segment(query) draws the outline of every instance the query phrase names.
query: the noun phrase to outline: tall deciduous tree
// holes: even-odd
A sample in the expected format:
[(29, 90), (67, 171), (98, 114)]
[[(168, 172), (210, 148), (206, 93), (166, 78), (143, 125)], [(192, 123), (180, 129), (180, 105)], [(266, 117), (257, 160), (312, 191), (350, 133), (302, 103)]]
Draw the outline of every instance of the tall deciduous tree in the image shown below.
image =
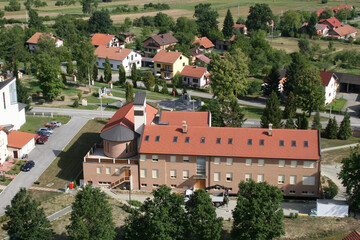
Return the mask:
[(250, 7), (249, 14), (247, 18), (246, 25), (249, 31), (253, 30), (257, 30), (261, 29), (267, 31), (265, 32), (269, 32), (271, 28), (270, 29), (271, 24), (273, 24), (274, 17), (272, 11), (269, 6), (268, 4), (258, 4), (258, 3), (253, 6)]
[(155, 79), (151, 71), (149, 71), (145, 73), (143, 80), (147, 90), (149, 90), (153, 87), (155, 83)]
[(331, 9), (327, 9), (323, 11), (322, 11), (321, 15), (320, 13), (319, 19), (327, 19), (332, 17), (333, 15), (333, 11)]
[(88, 26), (89, 32), (96, 33), (109, 33), (107, 32), (111, 31), (113, 22), (111, 18), (108, 10), (102, 10), (100, 11), (95, 11), (92, 15), (88, 21)]
[(162, 184), (157, 190), (153, 190), (153, 199), (148, 198), (140, 208), (140, 213), (133, 213), (126, 221), (124, 238), (125, 240), (141, 239), (158, 240), (156, 239), (169, 240), (177, 240), (184, 239), (185, 232), (184, 228), (185, 216), (185, 212), (181, 205), (182, 205), (184, 201), (183, 196), (172, 193), (170, 188)]
[(78, 73), (77, 76), (79, 80), (85, 82), (88, 78), (91, 73), (90, 71), (94, 63), (96, 58), (94, 54), (95, 48), (91, 43), (91, 39), (86, 37), (79, 37), (77, 41), (74, 45), (74, 60), (76, 60), (77, 64), (77, 69)]
[(272, 239), (277, 238), (284, 234), (283, 215), (283, 211), (280, 205), (283, 198), (283, 194), (277, 186), (270, 186), (267, 182), (255, 183), (252, 179), (248, 182), (242, 181), (239, 185), (237, 204), (233, 213), (234, 222), (231, 234), (233, 239), (250, 239), (255, 240)]
[(30, 8), (29, 15), (29, 22), (28, 26), (29, 28), (33, 28), (41, 32), (45, 30), (45, 26), (44, 26), (42, 17), (39, 17), (37, 12), (35, 10), (31, 9)]
[(338, 132), (337, 134), (337, 132), (338, 128), (336, 119), (335, 118), (334, 116), (333, 120), (331, 117), (329, 120), (325, 130), (325, 136), (330, 139), (336, 139), (337, 137)]
[(11, 205), (7, 206), (5, 214), (9, 219), (5, 226), (7, 232), (11, 239), (40, 239), (38, 240), (47, 239), (52, 239), (52, 234), (51, 225), (49, 221), (48, 221), (42, 208), (40, 208), (40, 203), (32, 199), (31, 195), (27, 192), (25, 188), (22, 188), (14, 197), (11, 201)]
[(94, 12), (98, 5), (98, 1), (96, 0), (81, 0), (80, 2), (82, 6), (82, 12), (85, 14), (90, 14), (90, 15)]
[(208, 36), (212, 29), (218, 30), (217, 27), (217, 23), (216, 19), (217, 19), (219, 15), (216, 10), (211, 9), (211, 4), (206, 3), (206, 4), (201, 3), (195, 6), (195, 10), (194, 17), (196, 18), (196, 22), (198, 26), (198, 32), (199, 32), (201, 36)]
[(112, 79), (112, 72), (110, 62), (108, 57), (107, 56), (105, 60), (104, 73), (104, 78), (105, 82), (110, 82)]
[(233, 35), (233, 29), (234, 21), (231, 13), (229, 9), (228, 10), (226, 16), (224, 20), (222, 32), (225, 38), (228, 39), (232, 37)]
[(269, 124), (271, 123), (274, 129), (275, 128), (280, 128), (281, 126), (281, 122), (282, 112), (280, 108), (280, 101), (278, 97), (274, 91), (270, 94), (270, 97), (266, 104), (263, 114), (261, 118), (261, 127), (264, 128), (268, 128)]
[(359, 210), (360, 208), (360, 171), (359, 173), (360, 165), (360, 160), (359, 145), (355, 146), (357, 147), (351, 149), (349, 157), (345, 158), (341, 161), (342, 165), (341, 172), (340, 170), (339, 176), (340, 180), (341, 180), (343, 185), (346, 189), (346, 193), (350, 196), (348, 200), (348, 201), (352, 210)]
[(301, 14), (297, 11), (291, 9), (285, 12), (284, 13), (280, 18), (280, 24), (279, 28), (281, 29), (282, 36), (288, 36), (293, 37), (300, 27), (302, 23), (301, 18)]
[(70, 220), (70, 224), (67, 228), (70, 239), (76, 240), (89, 239), (96, 239), (113, 240), (116, 234), (115, 231), (115, 224), (114, 224), (111, 209), (104, 193), (101, 192), (100, 189), (91, 187), (91, 185), (87, 185), (82, 189), (84, 190), (77, 193), (75, 201), (72, 206), (72, 211)]
[(242, 109), (237, 101), (238, 100), (233, 100), (230, 102), (225, 102), (223, 108), (223, 114), (225, 123), (230, 127), (241, 127), (246, 120), (244, 110)]
[(97, 81), (98, 77), (98, 68), (96, 62), (93, 66), (93, 70), (92, 77), (94, 81)]
[(202, 105), (201, 111), (204, 111), (211, 112), (212, 124), (212, 126), (217, 127), (221, 127), (225, 126), (224, 121), (224, 117), (222, 111), (222, 107), (218, 100), (219, 99), (211, 99), (210, 101), (203, 106)]
[(309, 37), (313, 38), (313, 37), (317, 35), (317, 32), (316, 27), (315, 27), (318, 21), (317, 13), (316, 12), (312, 12), (314, 13), (311, 13), (311, 15), (308, 25), (306, 27), (306, 32), (308, 33)]
[(134, 100), (133, 91), (133, 86), (128, 82), (126, 82), (125, 85), (126, 102), (127, 103), (132, 102)]
[(288, 95), (290, 92), (294, 92), (297, 87), (299, 86), (298, 81), (299, 77), (302, 75), (302, 71), (310, 66), (309, 60), (303, 55), (297, 52), (295, 52), (291, 54), (292, 63), (289, 66), (289, 68), (286, 73), (286, 76), (287, 80), (284, 85), (284, 92)]
[(312, 112), (320, 110), (324, 106), (325, 98), (324, 94), (321, 80), (320, 75), (318, 70), (309, 68), (302, 71), (302, 74), (298, 78), (298, 86), (293, 93), (297, 96), (296, 102), (298, 107), (307, 112), (310, 117)]
[(245, 95), (247, 90), (246, 76), (249, 74), (248, 68), (246, 62), (246, 58), (240, 49), (236, 49), (231, 53), (225, 53), (225, 59), (222, 59), (218, 56), (213, 59), (212, 60), (209, 65), (209, 69), (212, 76), (211, 86), (213, 90), (214, 96), (218, 97), (221, 101), (225, 100), (229, 100), (236, 99), (238, 95)]
[(119, 79), (120, 85), (121, 85), (125, 84), (126, 80), (126, 74), (123, 64), (121, 64), (119, 68)]
[(287, 99), (285, 106), (284, 113), (284, 118), (290, 118), (295, 116), (296, 112), (296, 104), (295, 97), (293, 93), (294, 92), (290, 92)]
[(320, 120), (320, 114), (319, 112), (315, 112), (317, 113), (315, 114), (311, 128), (314, 130), (321, 130), (322, 128), (322, 126)]
[(338, 136), (338, 138), (342, 140), (346, 140), (352, 136), (352, 133), (350, 121), (350, 117), (347, 111), (347, 109), (344, 116), (344, 117), (340, 125)]
[(190, 199), (186, 203), (186, 218), (186, 235), (185, 239), (211, 240), (219, 240), (221, 236), (221, 232), (223, 223), (223, 218), (218, 218), (216, 213), (215, 208), (212, 204), (212, 201), (208, 193), (203, 189), (199, 189), (194, 192)]

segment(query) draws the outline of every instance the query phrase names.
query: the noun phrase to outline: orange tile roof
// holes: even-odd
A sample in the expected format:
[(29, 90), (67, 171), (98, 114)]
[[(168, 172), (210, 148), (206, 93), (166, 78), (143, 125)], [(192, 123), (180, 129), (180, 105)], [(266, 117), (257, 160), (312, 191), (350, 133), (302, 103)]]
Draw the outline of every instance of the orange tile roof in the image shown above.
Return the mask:
[(110, 59), (115, 60), (122, 61), (134, 50), (124, 48), (122, 49), (114, 47), (108, 47), (104, 45), (99, 45), (101, 46), (97, 47), (94, 53), (94, 54), (98, 56), (98, 58), (104, 58), (108, 57)]
[(245, 25), (241, 24), (235, 24), (234, 23), (233, 28), (236, 28), (241, 29), (247, 27)]
[(157, 62), (170, 63), (172, 64), (176, 62), (176, 61), (182, 54), (181, 52), (167, 51), (165, 50), (161, 50), (154, 56), (153, 61), (153, 62)]
[(196, 112), (176, 111), (162, 111), (160, 117), (160, 121), (163, 122), (168, 122), (169, 125), (180, 126), (182, 126), (182, 121), (186, 121), (187, 125), (190, 126), (208, 126), (209, 124), (209, 113), (207, 112)]
[(356, 33), (357, 33), (357, 30), (351, 26), (349, 25), (345, 25), (345, 26), (337, 28), (332, 31), (334, 31), (340, 36), (345, 36), (349, 34)]
[(181, 73), (181, 75), (186, 76), (198, 78), (200, 78), (207, 72), (207, 68), (194, 66), (189, 65), (185, 65)]
[[(37, 44), (39, 39), (43, 34), (44, 33), (36, 32), (35, 34), (26, 41), (26, 43), (33, 44)], [(55, 39), (57, 38), (53, 35), (48, 34), (46, 35), (51, 36), (51, 38)]]
[[(132, 130), (134, 130), (134, 113), (133, 106), (134, 106), (133, 102), (130, 102), (122, 107), (118, 110), (104, 127), (101, 132), (104, 132), (120, 124)], [(148, 126), (153, 120), (155, 116), (158, 111), (157, 109), (148, 104), (146, 106), (146, 112), (147, 122)]]
[(116, 35), (104, 34), (100, 33), (96, 33), (92, 35), (92, 44), (96, 46), (104, 45), (108, 45), (110, 42), (115, 36)]
[(332, 27), (336, 28), (341, 27), (342, 24), (337, 18), (333, 17), (332, 18), (326, 19), (322, 19), (318, 22), (321, 23), (325, 23), (325, 22), (329, 23)]
[(355, 230), (355, 231), (352, 232), (343, 238), (342, 240), (360, 240), (360, 232)]
[(319, 17), (323, 11), (327, 10), (327, 8), (319, 8), (317, 11), (317, 16)]
[[(320, 159), (320, 154), (319, 149), (320, 147), (318, 131), (312, 130), (272, 129), (272, 136), (268, 136), (267, 129), (253, 128), (208, 127), (189, 126), (186, 134), (182, 133), (181, 126), (147, 125), (144, 129), (143, 136), (149, 136), (149, 140), (141, 143), (140, 153), (155, 154), (191, 155), (206, 156), (219, 156), (253, 158), (295, 159), (303, 159), (316, 160)], [(279, 140), (284, 140), (285, 146), (280, 147)], [(201, 137), (205, 137), (205, 143), (200, 143)], [(221, 144), (216, 144), (217, 138), (221, 138)], [(264, 139), (264, 145), (260, 146), (259, 141)], [(172, 141), (174, 136), (178, 138), (176, 143)], [(189, 143), (185, 143), (185, 137), (189, 137)], [(228, 138), (232, 138), (232, 144), (228, 144)], [(252, 145), (248, 145), (248, 139), (252, 139)], [(292, 147), (292, 141), (296, 141), (296, 147)], [(304, 141), (308, 141), (308, 147), (304, 147)], [(158, 142), (155, 142), (156, 135), (160, 137)]]
[(193, 44), (197, 43), (201, 44), (199, 45), (202, 46), (207, 49), (208, 48), (214, 47), (215, 45), (206, 37), (201, 37), (203, 38), (199, 38), (194, 41)]
[(10, 147), (20, 149), (26, 145), (26, 144), (32, 140), (34, 141), (34, 140), (37, 135), (37, 134), (30, 133), (12, 130), (9, 134), (8, 137), (8, 147)]

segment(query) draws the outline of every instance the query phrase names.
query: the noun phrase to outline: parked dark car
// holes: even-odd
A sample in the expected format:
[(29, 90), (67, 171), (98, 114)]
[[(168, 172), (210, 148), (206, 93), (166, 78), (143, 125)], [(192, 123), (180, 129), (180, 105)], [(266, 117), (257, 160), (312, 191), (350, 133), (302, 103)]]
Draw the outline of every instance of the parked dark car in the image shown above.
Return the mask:
[(39, 135), (35, 138), (35, 142), (38, 144), (44, 144), (48, 139), (48, 137), (47, 136)]
[(44, 127), (42, 127), (37, 130), (39, 131), (46, 131), (50, 133), (51, 135), (54, 131), (54, 130), (50, 128)]
[(50, 132), (46, 131), (36, 131), (36, 134), (43, 136), (46, 136), (48, 137), (52, 134)]
[(22, 168), (22, 171), (26, 171), (24, 172), (31, 171), (29, 170), (35, 166), (35, 162), (31, 160), (29, 162), (28, 160)]

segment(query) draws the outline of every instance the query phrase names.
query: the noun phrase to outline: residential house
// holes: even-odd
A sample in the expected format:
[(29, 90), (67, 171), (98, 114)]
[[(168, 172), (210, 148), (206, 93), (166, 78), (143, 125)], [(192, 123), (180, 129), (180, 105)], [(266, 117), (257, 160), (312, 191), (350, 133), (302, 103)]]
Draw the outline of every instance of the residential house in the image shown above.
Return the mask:
[(236, 194), (238, 190), (238, 182), (253, 179), (258, 182), (267, 182), (272, 185), (279, 187), (287, 197), (319, 197), (320, 179), (320, 133), (314, 130), (273, 129), (218, 127), (211, 127), (211, 114), (207, 112), (168, 112), (162, 111), (158, 118), (155, 109), (146, 103), (145, 93), (137, 93), (134, 101), (120, 108), (100, 133), (100, 137), (105, 141), (101, 144), (95, 146), (85, 155), (83, 164), (84, 182), (88, 184), (113, 188), (128, 188), (150, 191), (165, 183), (175, 191), (182, 192), (186, 189), (196, 189), (203, 188), (217, 184), (230, 188), (230, 194)]
[(215, 49), (219, 51), (227, 51), (231, 45), (236, 39), (236, 35), (234, 35), (228, 40), (216, 40)]
[(321, 13), (329, 8), (319, 8), (317, 11), (317, 16), (320, 17)]
[(247, 29), (246, 25), (240, 24), (235, 24), (234, 23), (233, 28), (238, 30), (239, 32), (239, 33), (247, 35)]
[(136, 35), (132, 32), (128, 33), (122, 32), (118, 34), (118, 37), (120, 40), (121, 41), (125, 44), (134, 42), (135, 40)]
[(189, 58), (184, 55), (180, 52), (174, 51), (161, 50), (154, 56), (153, 60), (154, 64), (154, 74), (160, 76), (165, 79), (170, 79), (174, 77), (177, 73), (181, 73), (181, 72), (186, 65), (189, 65)]
[(203, 50), (198, 48), (193, 48), (189, 50), (192, 56), (191, 57), (191, 62), (196, 62), (197, 60), (206, 63), (204, 64), (209, 64), (211, 60), (203, 54)]
[(197, 38), (193, 41), (192, 45), (198, 44), (200, 45), (200, 49), (202, 49), (204, 53), (205, 52), (211, 52), (211, 50), (216, 46), (206, 37), (200, 37), (202, 38)]
[(16, 82), (16, 78), (14, 76), (13, 78), (4, 80), (3, 78), (0, 78), (0, 126), (6, 127), (8, 130), (13, 129), (17, 130), (26, 122), (25, 115), (25, 110), (26, 104), (20, 103), (17, 100)]
[(31, 150), (35, 148), (35, 139), (37, 135), (37, 134), (30, 133), (13, 130), (8, 134), (8, 149), (9, 155), (10, 155), (14, 158), (22, 158), (24, 157), (31, 152)]
[(103, 46), (121, 48), (119, 47), (124, 47), (124, 43), (120, 41), (120, 40), (117, 36), (109, 34), (96, 33), (91, 35), (91, 43), (96, 47)]
[(102, 69), (105, 67), (105, 63), (106, 57), (108, 57), (110, 62), (111, 69), (114, 70), (118, 70), (121, 64), (122, 65), (123, 65), (125, 70), (127, 74), (130, 74), (133, 64), (135, 64), (137, 68), (141, 67), (141, 60), (142, 58), (140, 54), (131, 49), (121, 48), (112, 47), (108, 47), (104, 45), (100, 45), (95, 51), (94, 54), (97, 55), (97, 66)]
[(347, 5), (341, 4), (343, 5), (331, 7), (331, 9), (334, 13), (335, 14), (340, 10), (342, 9), (351, 10), (354, 8), (353, 5)]
[(318, 24), (318, 22), (315, 26), (316, 30), (318, 35), (320, 35), (324, 37), (327, 37), (329, 32), (329, 28), (328, 25), (324, 24)]
[(153, 56), (158, 52), (161, 50), (165, 50), (170, 46), (175, 45), (178, 41), (173, 35), (169, 33), (164, 33), (166, 34), (161, 34), (150, 37), (145, 40), (143, 44), (144, 46), (145, 57), (146, 56)]
[(360, 93), (360, 75), (350, 74), (346, 73), (334, 72), (334, 73), (338, 78), (338, 79), (340, 86), (340, 91), (343, 92), (351, 92)]
[(338, 28), (343, 26), (341, 22), (336, 18), (334, 17), (332, 17), (328, 19), (322, 19), (317, 23), (322, 24), (326, 24), (329, 28), (331, 30)]
[(7, 136), (9, 132), (4, 128), (5, 127), (0, 126), (0, 165), (1, 165), (5, 162), (8, 157), (8, 153), (7, 149), (8, 141)]
[(50, 36), (55, 42), (55, 46), (58, 47), (64, 46), (63, 45), (63, 40), (59, 38), (52, 34), (46, 34), (38, 32), (37, 32), (25, 42), (28, 44), (30, 52), (34, 52), (38, 43), (39, 39), (44, 35)]
[(324, 87), (325, 97), (325, 105), (327, 105), (333, 101), (336, 97), (336, 93), (338, 86), (338, 78), (334, 73), (330, 72), (321, 71), (320, 74), (320, 75), (322, 82), (322, 86)]
[(340, 39), (344, 39), (346, 40), (351, 38), (352, 39), (356, 40), (356, 36), (357, 30), (353, 27), (349, 25), (346, 25), (342, 27), (335, 28), (329, 31), (328, 35), (330, 36), (328, 37), (332, 37)]
[(203, 88), (210, 85), (210, 74), (207, 70), (207, 68), (201, 67), (196, 66), (186, 65), (183, 69), (181, 73), (182, 77), (182, 83), (185, 85)]

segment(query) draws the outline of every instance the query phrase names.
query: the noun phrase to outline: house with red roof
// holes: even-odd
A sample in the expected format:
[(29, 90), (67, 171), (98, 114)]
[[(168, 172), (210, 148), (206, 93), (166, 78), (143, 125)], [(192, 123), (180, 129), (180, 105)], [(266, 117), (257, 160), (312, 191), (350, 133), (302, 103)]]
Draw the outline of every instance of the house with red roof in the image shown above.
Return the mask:
[(7, 136), (9, 132), (8, 133), (7, 129), (1, 126), (0, 127), (0, 165), (3, 164), (6, 160), (8, 156), (7, 146), (8, 144)]
[(97, 33), (91, 35), (91, 43), (96, 47), (102, 46), (113, 47), (118, 47), (116, 48), (124, 47), (124, 42), (120, 41), (120, 40), (117, 36), (109, 34)]
[(331, 9), (334, 13), (335, 15), (339, 10), (343, 9), (350, 10), (354, 9), (353, 5), (347, 5), (341, 4), (343, 5), (331, 7)]
[(351, 38), (352, 39), (356, 40), (356, 36), (357, 30), (353, 27), (349, 25), (346, 25), (342, 27), (335, 28), (329, 31), (328, 35), (330, 36), (328, 37), (333, 37), (339, 39), (343, 39), (347, 40)]
[(247, 29), (246, 25), (240, 24), (235, 24), (234, 23), (233, 28), (238, 30), (239, 32), (239, 33), (247, 35)]
[(34, 150), (35, 146), (35, 139), (37, 135), (37, 134), (30, 133), (13, 130), (8, 134), (8, 144), (7, 146), (9, 154), (10, 155), (14, 158), (21, 158), (30, 153), (33, 148)]
[(162, 112), (158, 114), (156, 109), (146, 103), (146, 93), (137, 93), (134, 102), (128, 104), (119, 109), (100, 133), (103, 142), (94, 146), (85, 156), (83, 164), (84, 182), (92, 185), (112, 188), (145, 190), (150, 191), (164, 184), (170, 187), (175, 191), (182, 192), (186, 189), (198, 189), (218, 184), (230, 188), (230, 194), (237, 194), (239, 182), (252, 179), (258, 182), (266, 182), (279, 188), (286, 196), (319, 198), (320, 180), (320, 133), (314, 130), (273, 129), (270, 125), (268, 129), (255, 128), (211, 127), (211, 114), (207, 112)]
[(120, 67), (120, 65), (123, 65), (125, 70), (127, 74), (130, 74), (132, 66), (135, 64), (137, 68), (141, 67), (141, 60), (142, 58), (140, 54), (131, 49), (113, 47), (109, 47), (105, 45), (99, 45), (101, 46), (97, 47), (94, 53), (97, 57), (97, 64), (98, 68), (103, 69), (105, 66), (105, 62), (106, 58), (109, 58), (110, 64), (112, 70), (118, 70)]
[(193, 41), (192, 45), (198, 44), (200, 45), (200, 49), (201, 49), (205, 52), (211, 52), (211, 50), (216, 46), (206, 37), (200, 37), (202, 38), (197, 38)]
[(179, 41), (170, 33), (164, 33), (166, 34), (161, 34), (153, 36), (150, 37), (145, 40), (143, 44), (144, 48), (144, 52), (146, 57), (153, 56), (158, 52), (161, 50), (165, 50), (169, 47), (176, 44)]
[(182, 54), (181, 52), (165, 50), (161, 50), (154, 56), (153, 60), (154, 64), (154, 71), (155, 75), (159, 76), (165, 79), (170, 79), (174, 77), (177, 73), (181, 73), (181, 72), (186, 65), (189, 65), (189, 58)]
[(327, 105), (336, 99), (336, 93), (339, 85), (338, 80), (338, 78), (335, 73), (331, 72), (321, 71), (320, 74), (323, 88), (324, 86), (325, 98), (325, 105)]
[(209, 85), (210, 83), (210, 74), (207, 70), (207, 68), (201, 67), (196, 66), (186, 65), (181, 72), (182, 78), (182, 83), (185, 85), (196, 87), (203, 88)]
[(343, 25), (337, 18), (333, 17), (332, 17), (328, 19), (322, 19), (317, 23), (322, 24), (326, 24), (329, 28), (331, 30), (338, 28), (343, 26)]
[(63, 46), (63, 40), (59, 38), (58, 38), (53, 34), (46, 34), (38, 32), (37, 32), (25, 42), (28, 44), (30, 52), (36, 51), (35, 50), (37, 45), (40, 38), (45, 35), (50, 37), (55, 41), (55, 45), (56, 47), (60, 47)]
[(321, 13), (329, 8), (319, 8), (317, 11), (317, 16), (320, 17)]

